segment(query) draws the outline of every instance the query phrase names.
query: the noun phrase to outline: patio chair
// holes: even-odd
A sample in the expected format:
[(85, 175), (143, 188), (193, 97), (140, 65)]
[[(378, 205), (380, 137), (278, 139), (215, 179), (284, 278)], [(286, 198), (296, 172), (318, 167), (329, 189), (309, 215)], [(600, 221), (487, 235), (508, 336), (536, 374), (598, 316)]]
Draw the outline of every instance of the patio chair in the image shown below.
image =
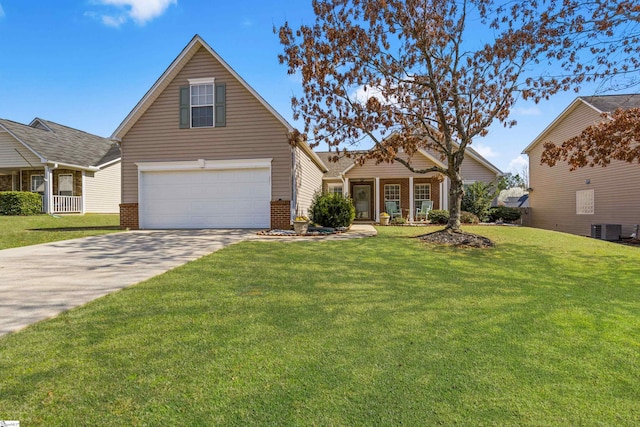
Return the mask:
[(427, 201), (422, 201), (421, 206), (422, 207), (417, 208), (415, 218), (417, 220), (421, 218), (426, 221), (427, 220), (429, 211), (433, 209), (433, 201), (429, 200), (425, 200)]
[(386, 211), (389, 215), (391, 220), (392, 220), (396, 217), (402, 217), (402, 214), (396, 203), (397, 202), (390, 201), (392, 202), (385, 202), (385, 205)]

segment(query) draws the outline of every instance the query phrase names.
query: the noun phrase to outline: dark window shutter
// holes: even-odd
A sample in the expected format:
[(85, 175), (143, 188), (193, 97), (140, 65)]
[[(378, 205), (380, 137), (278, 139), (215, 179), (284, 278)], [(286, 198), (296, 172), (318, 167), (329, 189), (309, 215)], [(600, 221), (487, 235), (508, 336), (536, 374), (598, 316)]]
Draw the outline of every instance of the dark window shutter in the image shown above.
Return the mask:
[(215, 85), (215, 127), (222, 127), (226, 126), (226, 83), (219, 83)]
[(189, 113), (190, 105), (190, 86), (184, 86), (180, 88), (180, 128), (190, 128), (190, 111)]

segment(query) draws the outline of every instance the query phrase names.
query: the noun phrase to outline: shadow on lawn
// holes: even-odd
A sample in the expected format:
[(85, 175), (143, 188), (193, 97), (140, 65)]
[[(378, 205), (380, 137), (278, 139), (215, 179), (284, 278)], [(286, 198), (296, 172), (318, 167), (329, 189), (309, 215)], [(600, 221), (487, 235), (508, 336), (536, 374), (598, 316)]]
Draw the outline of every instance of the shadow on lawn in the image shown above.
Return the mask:
[(36, 228), (28, 229), (28, 231), (36, 231), (57, 232), (61, 232), (84, 231), (107, 230), (124, 230), (119, 226), (79, 226), (77, 227), (60, 227), (40, 228)]

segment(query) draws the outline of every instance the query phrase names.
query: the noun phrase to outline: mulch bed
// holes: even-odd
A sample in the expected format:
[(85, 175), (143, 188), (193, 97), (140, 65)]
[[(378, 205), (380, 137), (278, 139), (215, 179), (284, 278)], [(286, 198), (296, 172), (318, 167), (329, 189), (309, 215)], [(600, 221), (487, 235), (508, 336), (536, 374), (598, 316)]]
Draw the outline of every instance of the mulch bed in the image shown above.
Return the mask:
[(495, 246), (494, 242), (483, 236), (478, 235), (461, 231), (457, 231), (446, 229), (418, 236), (416, 237), (425, 242), (450, 246), (474, 248), (489, 248)]

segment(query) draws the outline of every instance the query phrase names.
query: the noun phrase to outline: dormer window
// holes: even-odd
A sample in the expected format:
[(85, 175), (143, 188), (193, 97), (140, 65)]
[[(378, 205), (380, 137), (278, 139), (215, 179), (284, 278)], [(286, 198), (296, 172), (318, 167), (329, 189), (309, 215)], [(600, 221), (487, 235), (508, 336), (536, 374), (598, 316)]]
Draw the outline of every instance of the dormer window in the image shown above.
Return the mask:
[(195, 78), (189, 80), (189, 87), (180, 87), (180, 128), (188, 128), (217, 127), (226, 125), (226, 86), (223, 84), (216, 84), (214, 78)]

